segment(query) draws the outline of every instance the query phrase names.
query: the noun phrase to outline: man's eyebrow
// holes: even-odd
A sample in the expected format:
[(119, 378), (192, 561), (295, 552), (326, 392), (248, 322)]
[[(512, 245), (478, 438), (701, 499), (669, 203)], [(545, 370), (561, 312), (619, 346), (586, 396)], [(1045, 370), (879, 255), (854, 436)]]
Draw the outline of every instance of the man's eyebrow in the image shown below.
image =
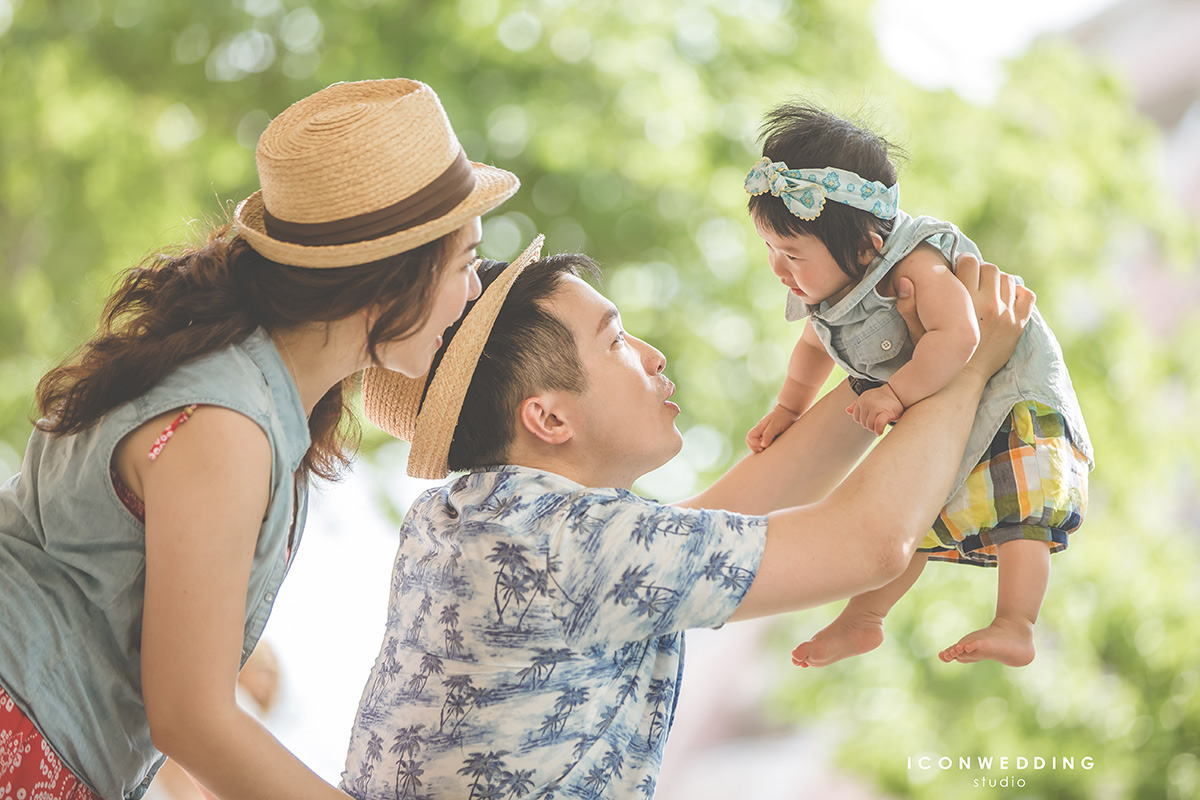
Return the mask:
[(596, 335), (598, 335), (602, 332), (615, 320), (619, 318), (619, 310), (614, 306), (609, 306), (602, 317), (596, 329)]

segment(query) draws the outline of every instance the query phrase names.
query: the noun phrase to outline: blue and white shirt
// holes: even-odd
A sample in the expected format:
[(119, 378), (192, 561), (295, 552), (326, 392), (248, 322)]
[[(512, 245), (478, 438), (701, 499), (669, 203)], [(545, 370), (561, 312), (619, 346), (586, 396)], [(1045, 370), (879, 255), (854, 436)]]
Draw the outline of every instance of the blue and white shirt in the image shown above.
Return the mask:
[(620, 489), (591, 489), (558, 475), (509, 465), (473, 472), (420, 496), (402, 524), (383, 645), (364, 690), (350, 742), (342, 788), (357, 798), (482, 798), (623, 797), (652, 796), (679, 689), (685, 628), (721, 626), (737, 608), (756, 573), (765, 543), (766, 518), (666, 506)]

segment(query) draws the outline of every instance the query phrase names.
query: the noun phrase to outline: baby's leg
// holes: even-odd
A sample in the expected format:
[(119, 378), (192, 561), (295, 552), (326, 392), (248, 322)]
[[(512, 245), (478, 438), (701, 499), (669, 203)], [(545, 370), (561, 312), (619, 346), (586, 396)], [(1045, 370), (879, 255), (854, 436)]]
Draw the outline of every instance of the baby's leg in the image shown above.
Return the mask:
[(957, 661), (967, 663), (983, 660), (995, 660), (1010, 666), (1025, 666), (1033, 660), (1035, 653), (1033, 631), (1047, 588), (1050, 569), (1050, 548), (1045, 541), (1018, 539), (999, 544), (997, 548), (998, 570), (998, 599), (995, 619), (989, 626), (966, 635), (956, 644), (940, 653), (940, 658), (945, 662)]
[(804, 667), (827, 665), (851, 656), (863, 654), (878, 647), (884, 639), (883, 620), (895, 604), (916, 582), (928, 561), (928, 553), (918, 552), (900, 577), (878, 589), (852, 597), (838, 617), (808, 641), (794, 649), (792, 655), (793, 664)]

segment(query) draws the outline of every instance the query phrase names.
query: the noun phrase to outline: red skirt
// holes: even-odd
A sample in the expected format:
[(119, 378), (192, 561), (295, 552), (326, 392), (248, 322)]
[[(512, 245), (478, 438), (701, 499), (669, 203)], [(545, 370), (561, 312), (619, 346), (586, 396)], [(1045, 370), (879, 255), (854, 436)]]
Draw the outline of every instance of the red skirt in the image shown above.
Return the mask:
[(0, 798), (16, 800), (102, 800), (83, 781), (64, 765), (59, 757), (4, 689), (0, 687)]

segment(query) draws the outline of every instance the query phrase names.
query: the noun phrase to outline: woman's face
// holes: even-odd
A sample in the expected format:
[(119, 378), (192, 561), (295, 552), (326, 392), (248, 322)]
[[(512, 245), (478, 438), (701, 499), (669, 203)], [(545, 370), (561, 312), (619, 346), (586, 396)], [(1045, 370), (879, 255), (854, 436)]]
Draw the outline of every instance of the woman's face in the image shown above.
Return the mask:
[(442, 342), (442, 334), (462, 316), (466, 303), (478, 297), (481, 291), (481, 284), (475, 269), (476, 247), (481, 243), (481, 219), (477, 217), (454, 233), (450, 249), (449, 262), (444, 269), (433, 299), (433, 306), (425, 323), (413, 334), (400, 340), (383, 344), (376, 349), (382, 366), (416, 379), (425, 374)]

